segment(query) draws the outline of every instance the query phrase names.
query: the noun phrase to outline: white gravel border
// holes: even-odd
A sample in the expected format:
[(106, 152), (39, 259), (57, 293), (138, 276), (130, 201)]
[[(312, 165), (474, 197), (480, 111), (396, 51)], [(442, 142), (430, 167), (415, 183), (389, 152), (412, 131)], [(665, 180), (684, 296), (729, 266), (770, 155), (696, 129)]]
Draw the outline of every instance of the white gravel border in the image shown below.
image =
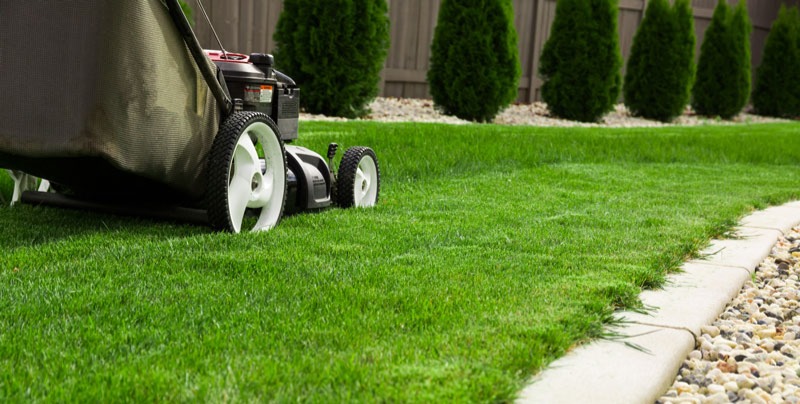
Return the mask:
[[(647, 127), (713, 125), (727, 125), (772, 122), (789, 122), (785, 120), (743, 113), (728, 121), (698, 116), (688, 107), (684, 114), (671, 123), (667, 124), (660, 122), (633, 117), (623, 104), (619, 104), (598, 123), (585, 123), (565, 120), (552, 117), (544, 103), (537, 102), (532, 104), (515, 104), (508, 107), (497, 116), (494, 123), (504, 125), (517, 125), (563, 127)], [(388, 122), (410, 122), (460, 124), (473, 124), (455, 117), (441, 114), (431, 100), (378, 97), (369, 104), (370, 114), (358, 120)], [(347, 121), (349, 119), (301, 113), (300, 121)]]
[(627, 322), (621, 327), (609, 329), (621, 336), (619, 340), (601, 340), (577, 348), (550, 364), (545, 370), (534, 377), (531, 382), (520, 394), (519, 403), (653, 403), (672, 385), (678, 371), (688, 354), (698, 346), (702, 336), (702, 327), (711, 323), (739, 293), (742, 287), (765, 257), (769, 254), (778, 237), (788, 232), (800, 223), (800, 200), (754, 213), (740, 221), (736, 234), (739, 238), (726, 240), (713, 240), (710, 246), (701, 253), (706, 259), (691, 260), (680, 267), (684, 272), (668, 277), (668, 285), (661, 291), (644, 291), (640, 297), (645, 306), (655, 308), (646, 314), (627, 312), (621, 313), (617, 316)]

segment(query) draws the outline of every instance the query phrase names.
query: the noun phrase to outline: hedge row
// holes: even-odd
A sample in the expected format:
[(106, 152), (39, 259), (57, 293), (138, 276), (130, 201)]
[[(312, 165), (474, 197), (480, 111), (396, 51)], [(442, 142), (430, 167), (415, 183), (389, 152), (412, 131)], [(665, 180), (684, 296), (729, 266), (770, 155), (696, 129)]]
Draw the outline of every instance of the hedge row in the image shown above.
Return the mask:
[[(690, 87), (692, 91), (692, 105), (698, 114), (730, 118), (739, 113), (748, 101), (750, 90), (750, 51), (749, 36), (751, 28), (745, 1), (741, 0), (732, 12), (725, 0), (719, 0), (703, 43), (696, 73), (693, 65), (694, 49), (693, 18), (689, 0), (676, 0), (671, 8), (667, 0), (652, 0), (648, 3), (645, 17), (636, 34), (628, 63), (624, 86), (625, 102), (634, 115), (668, 122), (679, 115), (688, 102)], [(618, 94), (615, 80), (620, 64), (618, 59), (610, 56), (618, 53), (616, 19), (618, 13), (616, 0), (560, 0), (557, 4), (556, 14), (550, 37), (541, 56), (539, 73), (545, 81), (541, 92), (552, 113), (562, 118), (585, 121), (597, 121), (612, 107)]]
[[(623, 84), (620, 72), (622, 65), (617, 34), (618, 0), (558, 0), (552, 31), (539, 60), (539, 73), (543, 80), (542, 95), (552, 114), (566, 119), (595, 122), (612, 109), (623, 89), (626, 106), (635, 115), (668, 122), (680, 114), (689, 102), (698, 114), (731, 118), (740, 112), (750, 99), (750, 37), (751, 28), (745, 0), (732, 7), (724, 0), (719, 0), (704, 38), (697, 67), (693, 64), (695, 41), (690, 0), (648, 0), (644, 19), (635, 36)], [(377, 95), (380, 75), (390, 42), (386, 0), (285, 0), (275, 36), (277, 66), (304, 85), (303, 107), (309, 112), (348, 117), (364, 115), (367, 103)], [(512, 0), (442, 0), (431, 51), (431, 63), (427, 78), (435, 105), (446, 114), (481, 122), (490, 121), (516, 98), (520, 71)], [(795, 71), (800, 61), (800, 12), (783, 6), (769, 37), (753, 94), (753, 103), (758, 113), (781, 116), (800, 116), (800, 79)]]

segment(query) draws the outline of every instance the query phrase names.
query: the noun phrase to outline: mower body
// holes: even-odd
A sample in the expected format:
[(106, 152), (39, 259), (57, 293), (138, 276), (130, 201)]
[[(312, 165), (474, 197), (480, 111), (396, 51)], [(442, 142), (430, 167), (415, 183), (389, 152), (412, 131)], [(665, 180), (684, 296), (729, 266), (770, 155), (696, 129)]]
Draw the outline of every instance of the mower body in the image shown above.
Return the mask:
[(12, 204), (19, 202), (203, 222), (223, 231), (266, 230), (276, 226), (284, 214), (337, 206), (373, 206), (377, 201), (379, 185), (377, 158), (370, 148), (358, 146), (347, 149), (337, 174), (332, 169), (337, 146), (331, 143), (325, 158), (308, 149), (287, 144), (298, 138), (300, 89), (291, 78), (274, 69), (271, 54), (246, 55), (202, 49), (176, 0), (72, 0), (53, 2), (0, 1), (0, 106), (0, 167), (8, 170), (15, 182)]

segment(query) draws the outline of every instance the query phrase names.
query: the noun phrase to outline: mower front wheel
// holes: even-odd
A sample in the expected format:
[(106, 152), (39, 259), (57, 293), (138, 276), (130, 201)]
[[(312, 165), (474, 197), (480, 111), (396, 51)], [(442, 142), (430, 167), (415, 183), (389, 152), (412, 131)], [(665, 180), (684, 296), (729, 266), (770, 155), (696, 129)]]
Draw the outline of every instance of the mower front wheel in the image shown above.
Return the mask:
[(380, 189), (380, 172), (377, 158), (373, 150), (367, 147), (358, 146), (349, 148), (345, 153), (341, 161), (338, 171), (336, 187), (336, 204), (343, 208), (356, 207), (371, 207), (377, 203)]
[(217, 230), (237, 233), (247, 228), (253, 231), (268, 230), (277, 225), (283, 214), (287, 188), (287, 170), (284, 146), (278, 129), (274, 122), (265, 114), (253, 112), (234, 112), (223, 124), (212, 145), (207, 164), (207, 211), (211, 226)]

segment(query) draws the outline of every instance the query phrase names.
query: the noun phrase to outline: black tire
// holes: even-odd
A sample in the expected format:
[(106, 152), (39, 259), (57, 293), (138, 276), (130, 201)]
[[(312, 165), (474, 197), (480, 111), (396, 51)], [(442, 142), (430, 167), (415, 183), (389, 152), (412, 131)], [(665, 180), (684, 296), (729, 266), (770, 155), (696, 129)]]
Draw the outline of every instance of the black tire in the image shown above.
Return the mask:
[[(378, 201), (380, 190), (380, 170), (377, 158), (373, 150), (367, 147), (357, 146), (348, 149), (342, 158), (338, 171), (336, 184), (335, 201), (337, 205), (343, 208), (356, 207), (367, 207), (374, 206)], [(369, 177), (366, 184), (363, 177)]]
[[(252, 112), (235, 112), (225, 120), (215, 138), (210, 151), (206, 168), (207, 177), (206, 204), (210, 225), (216, 230), (237, 233), (251, 224), (243, 221), (255, 211), (257, 219), (251, 230), (267, 230), (278, 224), (283, 213), (287, 188), (287, 173), (285, 151), (279, 130), (270, 117), (262, 113)], [(243, 136), (249, 136), (250, 144), (256, 147), (253, 151), (261, 150), (265, 160), (251, 153)], [(234, 166), (238, 157), (240, 165), (247, 163), (246, 170), (240, 168), (241, 176), (236, 178), (237, 170)], [(233, 192), (229, 192), (235, 185), (249, 187), (249, 193), (245, 195), (235, 191), (244, 189), (238, 186)], [(266, 206), (254, 208), (242, 205), (243, 201), (247, 206), (251, 203), (266, 203)], [(263, 193), (269, 197), (261, 196), (261, 190), (269, 190)], [(250, 175), (250, 183), (243, 179)], [(240, 154), (234, 155), (239, 146)], [(259, 161), (251, 162), (255, 156)], [(259, 195), (258, 199), (253, 199), (255, 195)], [(243, 217), (237, 217), (240, 211)]]

